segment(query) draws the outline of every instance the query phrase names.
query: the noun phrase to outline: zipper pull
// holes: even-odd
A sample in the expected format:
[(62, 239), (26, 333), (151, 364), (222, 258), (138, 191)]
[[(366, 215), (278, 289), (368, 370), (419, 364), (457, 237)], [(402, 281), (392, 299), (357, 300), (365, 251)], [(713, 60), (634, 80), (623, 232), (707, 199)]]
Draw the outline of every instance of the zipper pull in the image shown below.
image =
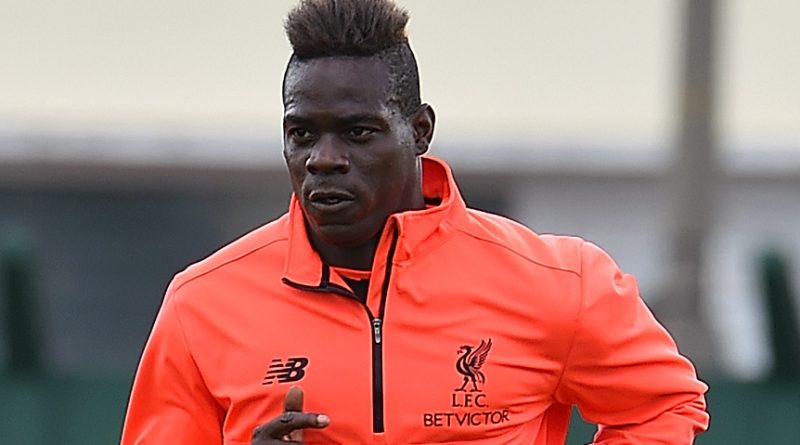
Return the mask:
[(378, 318), (376, 318), (372, 320), (374, 339), (374, 340), (376, 344), (380, 344), (382, 339), (381, 337), (382, 325), (382, 320)]

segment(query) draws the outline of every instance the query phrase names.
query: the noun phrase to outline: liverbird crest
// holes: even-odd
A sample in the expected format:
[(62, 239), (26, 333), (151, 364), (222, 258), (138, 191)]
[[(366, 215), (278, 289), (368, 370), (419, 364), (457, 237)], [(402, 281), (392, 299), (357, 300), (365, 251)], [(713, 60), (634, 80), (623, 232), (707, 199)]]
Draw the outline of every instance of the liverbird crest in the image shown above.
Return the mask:
[(490, 351), (492, 343), (491, 337), (487, 340), (481, 340), (480, 344), (474, 348), (469, 345), (462, 345), (457, 352), (460, 356), (456, 362), (456, 369), (464, 378), (463, 384), (455, 391), (465, 391), (468, 384), (473, 384), (469, 392), (481, 391), (478, 387), (478, 383), (485, 384), (485, 375), (481, 372), (481, 368), (484, 364)]

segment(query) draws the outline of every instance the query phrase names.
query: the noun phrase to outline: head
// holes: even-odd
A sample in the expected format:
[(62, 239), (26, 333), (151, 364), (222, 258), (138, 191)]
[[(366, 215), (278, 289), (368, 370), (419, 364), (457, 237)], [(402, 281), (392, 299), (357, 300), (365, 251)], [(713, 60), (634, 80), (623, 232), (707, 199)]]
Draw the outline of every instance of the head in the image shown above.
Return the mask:
[(419, 156), (427, 151), (433, 132), (435, 119), (432, 109), (420, 101), (417, 67), (405, 33), (408, 14), (387, 0), (303, 0), (287, 17), (286, 31), (294, 51), (286, 70), (283, 86), (284, 118), (284, 155), (295, 194), (302, 207), (313, 241), (341, 247), (353, 247), (368, 244), (378, 238), (389, 214), (423, 207)]

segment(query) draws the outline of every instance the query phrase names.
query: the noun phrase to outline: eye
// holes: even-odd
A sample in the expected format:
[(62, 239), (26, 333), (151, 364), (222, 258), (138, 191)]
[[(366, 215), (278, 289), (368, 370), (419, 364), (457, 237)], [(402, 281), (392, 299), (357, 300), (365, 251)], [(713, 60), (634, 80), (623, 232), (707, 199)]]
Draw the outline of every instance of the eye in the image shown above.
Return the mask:
[(313, 133), (302, 127), (295, 127), (288, 129), (287, 134), (289, 139), (293, 142), (299, 144), (303, 144), (312, 141), (314, 137)]
[(356, 141), (365, 141), (375, 133), (375, 130), (369, 128), (363, 127), (352, 127), (348, 132), (348, 137)]

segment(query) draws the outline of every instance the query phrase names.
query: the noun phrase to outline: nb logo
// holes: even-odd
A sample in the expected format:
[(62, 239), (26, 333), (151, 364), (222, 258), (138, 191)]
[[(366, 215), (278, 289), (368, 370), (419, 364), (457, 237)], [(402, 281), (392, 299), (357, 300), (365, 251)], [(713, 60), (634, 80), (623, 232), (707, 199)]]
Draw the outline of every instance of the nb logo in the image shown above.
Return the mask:
[(305, 357), (290, 357), (285, 362), (277, 358), (272, 360), (270, 364), (262, 385), (270, 385), (276, 382), (280, 383), (295, 382), (301, 380), (305, 375), (305, 368), (309, 363), (309, 359)]

